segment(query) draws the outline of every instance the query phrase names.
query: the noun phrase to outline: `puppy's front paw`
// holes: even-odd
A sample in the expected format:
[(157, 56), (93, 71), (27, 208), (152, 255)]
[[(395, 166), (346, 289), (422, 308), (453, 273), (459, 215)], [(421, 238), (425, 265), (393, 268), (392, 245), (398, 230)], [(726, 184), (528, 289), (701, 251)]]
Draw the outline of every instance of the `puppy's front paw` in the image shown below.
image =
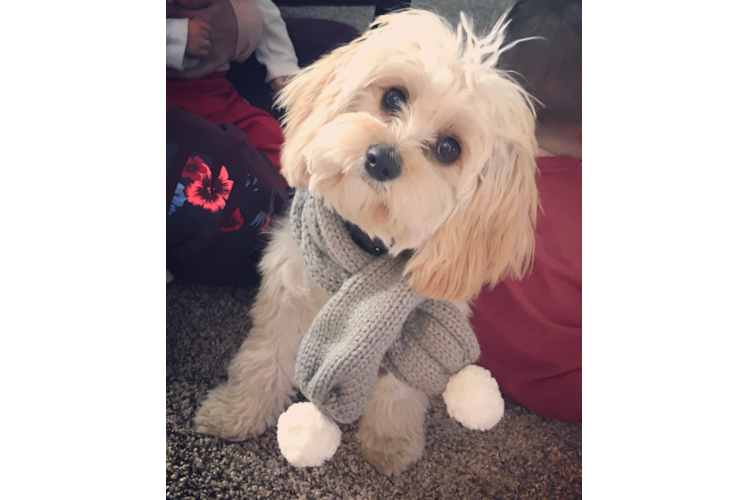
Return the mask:
[(233, 386), (224, 384), (213, 389), (199, 409), (195, 417), (195, 430), (200, 433), (208, 434), (234, 441), (242, 441), (262, 433), (270, 426), (275, 425), (279, 416), (290, 402), (290, 398), (283, 394), (262, 394), (255, 391), (239, 391)]
[(376, 433), (375, 429), (361, 425), (356, 437), (359, 441), (364, 458), (381, 474), (389, 476), (402, 473), (423, 456), (425, 440), (423, 426), (419, 426), (406, 435), (383, 435)]
[(428, 396), (407, 386), (388, 373), (379, 377), (372, 400), (362, 416), (359, 425), (359, 429), (356, 436), (361, 446), (362, 453), (368, 462), (373, 465), (378, 472), (385, 475), (399, 474), (421, 458), (423, 454), (425, 441), (424, 421), (428, 405)]

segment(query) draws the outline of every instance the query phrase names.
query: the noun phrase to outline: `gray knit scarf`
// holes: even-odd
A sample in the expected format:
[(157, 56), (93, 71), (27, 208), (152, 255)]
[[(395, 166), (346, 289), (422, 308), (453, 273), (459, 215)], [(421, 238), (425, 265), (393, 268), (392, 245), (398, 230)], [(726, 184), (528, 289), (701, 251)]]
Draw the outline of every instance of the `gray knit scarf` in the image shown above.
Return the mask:
[(352, 239), (343, 219), (325, 206), (322, 200), (313, 196), (305, 189), (295, 193), (291, 209), (291, 220), (294, 238), (302, 253), (305, 269), (315, 282), (330, 294), (330, 298), (317, 315), (301, 343), (296, 362), (295, 381), (302, 393), (322, 411), (338, 422), (349, 423), (359, 418), (373, 395), (380, 366), (384, 367), (408, 385), (430, 394), (443, 393), (450, 376), (478, 359), (480, 348), (467, 320), (452, 303), (424, 298), (409, 287), (403, 273), (407, 260), (401, 256), (374, 256), (362, 250)]

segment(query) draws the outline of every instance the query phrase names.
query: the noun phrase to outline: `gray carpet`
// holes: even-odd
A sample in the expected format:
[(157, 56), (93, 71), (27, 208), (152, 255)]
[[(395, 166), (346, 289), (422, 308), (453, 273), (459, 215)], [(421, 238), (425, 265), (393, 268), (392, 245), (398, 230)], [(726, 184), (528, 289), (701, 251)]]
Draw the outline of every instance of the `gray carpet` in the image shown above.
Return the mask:
[(435, 397), (427, 418), (426, 455), (419, 463), (399, 477), (387, 478), (378, 474), (360, 455), (352, 426), (345, 426), (341, 447), (331, 461), (317, 469), (295, 469), (280, 455), (273, 430), (240, 444), (194, 433), (191, 422), (199, 403), (209, 389), (225, 379), (228, 362), (250, 328), (248, 311), (254, 292), (248, 288), (188, 285), (175, 282), (167, 286), (167, 322), (166, 425), (167, 433), (166, 496), (170, 499), (384, 499), (388, 500), (407, 499), (475, 500), (502, 498), (553, 499), (581, 498), (581, 452), (582, 424), (565, 424), (534, 415), (508, 400), (505, 417), (493, 430), (483, 433), (467, 430), (449, 418), (441, 401)]
[[(404, 500), (411, 499), (474, 500), (503, 498), (552, 499), (582, 498), (581, 461), (582, 425), (557, 422), (534, 415), (508, 400), (505, 417), (496, 428), (486, 433), (469, 431), (449, 418), (441, 401), (436, 397), (428, 414), (425, 458), (400, 477), (388, 478), (380, 475), (362, 459), (353, 435), (354, 426), (345, 426), (341, 447), (331, 461), (318, 469), (296, 469), (288, 465), (280, 454), (273, 430), (241, 444), (196, 434), (191, 428), (191, 421), (200, 402), (210, 389), (226, 378), (226, 366), (251, 326), (248, 314), (253, 292), (246, 288), (185, 285), (175, 282), (167, 286), (167, 324), (166, 423), (167, 433), (166, 496), (170, 499), (367, 499)], [(509, 1), (476, 0), (462, 1), (413, 1), (413, 6), (435, 10), (455, 22), (461, 9), (472, 13), (479, 31), (488, 29), (504, 10)], [(364, 30), (372, 18), (374, 8), (293, 8), (281, 10), (288, 17), (313, 17), (339, 20)]]

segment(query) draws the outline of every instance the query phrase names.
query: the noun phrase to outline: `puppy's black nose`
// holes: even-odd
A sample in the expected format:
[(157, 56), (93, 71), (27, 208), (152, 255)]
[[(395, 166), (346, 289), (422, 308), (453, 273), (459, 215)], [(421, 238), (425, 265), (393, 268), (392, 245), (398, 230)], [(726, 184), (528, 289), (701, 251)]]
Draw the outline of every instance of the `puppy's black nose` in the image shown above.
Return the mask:
[(400, 157), (396, 150), (391, 146), (384, 144), (377, 144), (370, 147), (366, 155), (365, 166), (366, 170), (370, 176), (379, 181), (387, 181), (397, 178), (401, 173), (401, 168)]

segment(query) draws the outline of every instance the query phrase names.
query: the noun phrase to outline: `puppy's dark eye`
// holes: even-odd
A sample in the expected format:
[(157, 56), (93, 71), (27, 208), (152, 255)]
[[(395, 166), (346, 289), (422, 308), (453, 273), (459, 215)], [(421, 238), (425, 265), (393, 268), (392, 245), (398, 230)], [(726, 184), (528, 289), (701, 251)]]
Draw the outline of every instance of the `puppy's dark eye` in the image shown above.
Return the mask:
[(384, 93), (382, 100), (382, 106), (389, 114), (393, 114), (401, 109), (406, 102), (406, 97), (403, 91), (397, 88), (391, 88)]
[(461, 148), (457, 140), (451, 137), (446, 137), (444, 138), (439, 138), (433, 149), (433, 151), (436, 157), (441, 163), (450, 164), (456, 161), (459, 157), (461, 153)]

